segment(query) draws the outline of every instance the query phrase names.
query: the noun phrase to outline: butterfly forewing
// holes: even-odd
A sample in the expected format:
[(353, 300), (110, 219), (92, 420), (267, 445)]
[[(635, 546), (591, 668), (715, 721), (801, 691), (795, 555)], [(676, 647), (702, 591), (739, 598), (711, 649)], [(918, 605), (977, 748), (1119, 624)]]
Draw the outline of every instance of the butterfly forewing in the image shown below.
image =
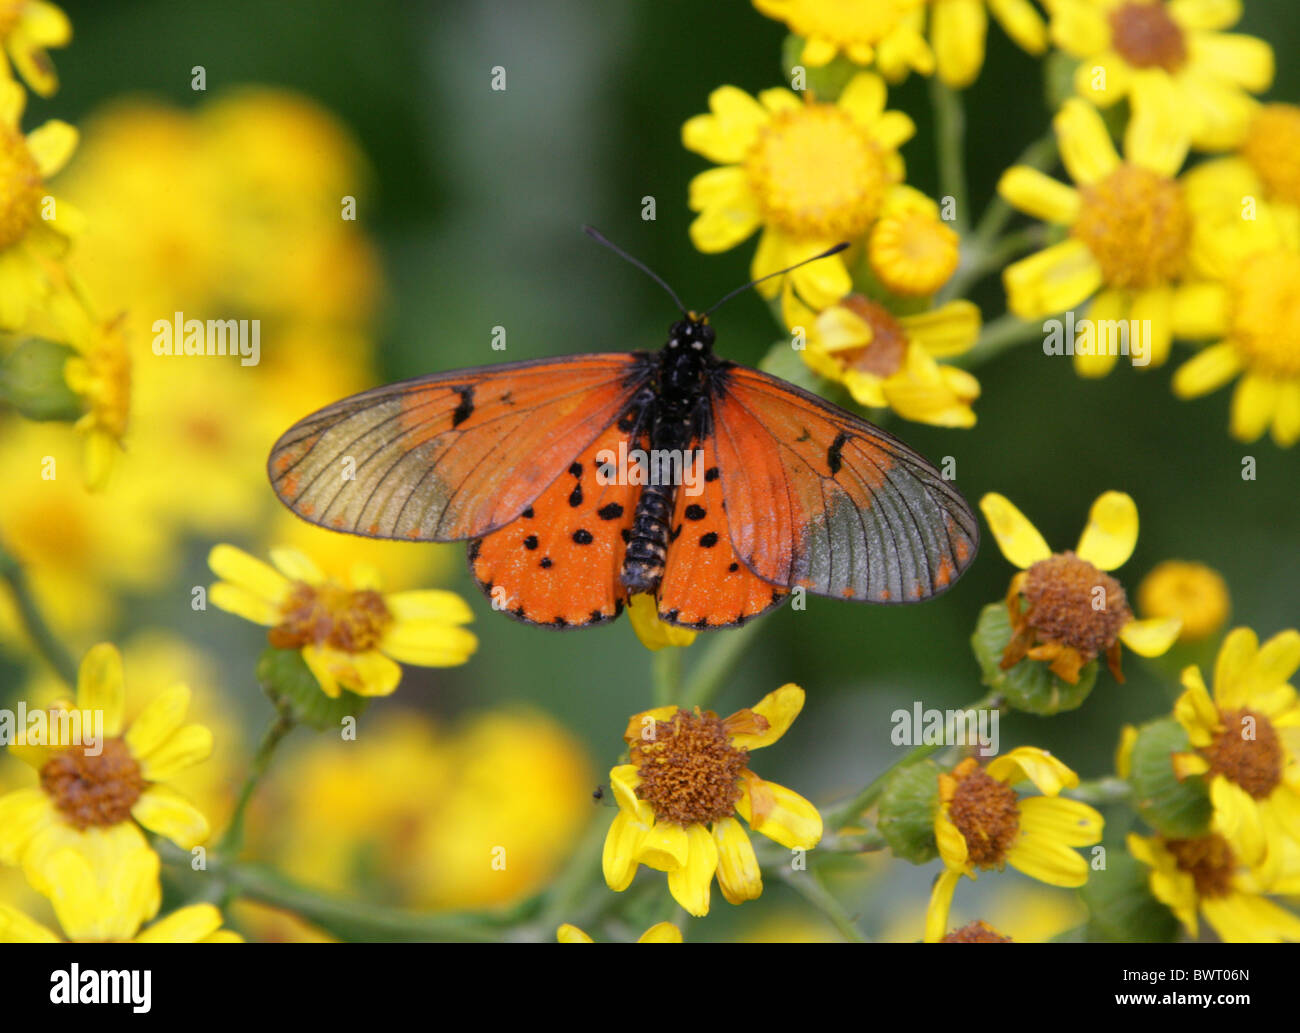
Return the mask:
[(375, 537), (425, 541), (451, 541), (484, 535), (512, 521), (570, 466), (576, 456), (628, 411), (631, 401), (650, 373), (645, 355), (631, 353), (577, 356), (460, 370), (402, 382), (353, 396), (306, 417), (284, 434), (274, 447), (267, 465), (272, 484), (282, 501), (303, 518), (327, 528)]
[(736, 552), (757, 575), (781, 587), (803, 587), (817, 595), (883, 603), (920, 601), (946, 590), (974, 559), (978, 545), (978, 525), (965, 499), (925, 459), (892, 436), (809, 393), (759, 371), (730, 366), (721, 376), (712, 401), (714, 430), (729, 532)]

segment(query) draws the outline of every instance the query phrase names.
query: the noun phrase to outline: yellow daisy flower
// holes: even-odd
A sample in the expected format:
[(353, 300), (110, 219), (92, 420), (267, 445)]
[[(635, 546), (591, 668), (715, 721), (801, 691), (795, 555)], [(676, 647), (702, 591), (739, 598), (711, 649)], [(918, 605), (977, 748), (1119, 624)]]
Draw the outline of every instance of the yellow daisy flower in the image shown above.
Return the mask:
[[(645, 931), (636, 942), (641, 943), (683, 943), (682, 933), (677, 926), (669, 922), (660, 922)], [(593, 943), (592, 938), (579, 927), (566, 923), (558, 927), (556, 936), (559, 943)]]
[(1264, 185), (1263, 195), (1273, 203), (1300, 206), (1300, 106), (1287, 103), (1271, 103), (1260, 107), (1256, 110), (1239, 151), (1240, 158)]
[[(1125, 135), (1123, 160), (1116, 151), (1100, 114), (1078, 98), (1067, 101), (1053, 120), (1064, 164), (1077, 187), (1070, 187), (1029, 166), (1014, 166), (1003, 174), (998, 189), (1003, 198), (1018, 209), (1068, 231), (1068, 238), (1009, 266), (1003, 274), (1010, 310), (1023, 319), (1035, 320), (1071, 309), (1092, 298), (1088, 316), (1100, 326), (1114, 325), (1108, 321), (1133, 320), (1150, 328), (1150, 365), (1161, 365), (1168, 356), (1172, 335), (1173, 285), (1184, 273), (1192, 237), (1192, 215), (1177, 176), (1188, 149), (1172, 108), (1173, 96), (1165, 90), (1162, 102), (1131, 118)], [(1076, 370), (1083, 376), (1103, 376), (1115, 366), (1117, 348), (1093, 348), (1075, 355)]]
[[(984, 64), (987, 32), (987, 16), (990, 12), (1008, 36), (1025, 51), (1036, 56), (1043, 54), (1048, 46), (1048, 28), (1039, 12), (1029, 0), (930, 0), (929, 37), (934, 52), (937, 76), (946, 84), (955, 88), (964, 88), (976, 80)], [(880, 68), (892, 82), (901, 77), (890, 70), (892, 54), (882, 47)]]
[(879, 303), (854, 293), (817, 315), (792, 296), (785, 307), (791, 327), (804, 327), (807, 337), (802, 356), (809, 367), (821, 377), (843, 384), (861, 406), (891, 408), (906, 419), (942, 426), (971, 428), (977, 420), (970, 404), (980, 395), (980, 385), (971, 373), (935, 361), (965, 353), (978, 339), (981, 321), (978, 307), (967, 301), (952, 301), (932, 311), (897, 317)]
[[(953, 894), (961, 875), (978, 878), (977, 869), (1001, 869), (1008, 864), (1030, 877), (1054, 886), (1077, 887), (1088, 881), (1089, 863), (1073, 849), (1100, 842), (1104, 819), (1095, 809), (1078, 801), (1059, 798), (1060, 790), (1078, 785), (1078, 775), (1046, 751), (1031, 747), (1019, 747), (982, 766), (973, 756), (963, 760), (949, 773), (939, 774), (939, 807), (935, 817), (935, 836), (945, 868), (933, 887), (926, 919), (926, 942), (937, 942), (945, 937)], [(1028, 779), (1043, 795), (1023, 798), (1013, 787)]]
[(106, 321), (95, 321), (78, 312), (78, 318), (68, 324), (68, 341), (80, 353), (66, 362), (64, 375), (69, 388), (82, 399), (86, 412), (76, 423), (76, 429), (85, 436), (85, 480), (90, 490), (100, 490), (106, 485), (127, 430), (131, 396), (131, 362), (126, 342), (124, 314)]
[(754, 6), (762, 14), (785, 23), (792, 33), (804, 39), (800, 60), (807, 67), (822, 67), (841, 54), (857, 64), (868, 65), (878, 58), (884, 64), (901, 69), (900, 78), (910, 68), (927, 75), (934, 71), (934, 58), (921, 31), (925, 0), (754, 0)]
[(41, 268), (41, 261), (63, 254), (67, 237), (78, 229), (82, 218), (68, 202), (51, 198), (44, 181), (59, 171), (69, 159), (78, 141), (75, 128), (61, 120), (50, 120), (24, 137), (20, 128), (25, 102), (24, 90), (16, 82), (0, 79), (0, 329), (20, 328), (30, 306), (46, 292), (48, 285)]
[(1176, 639), (1182, 623), (1175, 617), (1138, 620), (1133, 617), (1122, 585), (1108, 574), (1128, 560), (1138, 537), (1138, 512), (1130, 495), (1110, 490), (1097, 497), (1075, 551), (1053, 553), (1037, 530), (1009, 500), (997, 493), (986, 494), (979, 504), (1005, 558), (1022, 571), (1012, 579), (1007, 598), (1014, 633), (1001, 662), (1004, 670), (1027, 658), (1049, 662), (1052, 673), (1076, 685), (1081, 667), (1104, 653), (1113, 676), (1122, 681), (1119, 642), (1147, 658), (1164, 654)]
[(1187, 731), (1194, 752), (1174, 755), (1174, 769), (1180, 778), (1205, 776), (1214, 806), (1214, 828), (1228, 840), (1238, 858), (1256, 870), (1266, 888), (1275, 881), (1282, 866), (1285, 835), (1300, 845), (1300, 702), (1288, 681), (1300, 667), (1300, 632), (1287, 629), (1260, 646), (1252, 629), (1241, 626), (1229, 633), (1218, 652), (1212, 698), (1196, 665), (1185, 668), (1181, 678), (1185, 690), (1174, 706), (1174, 716)]
[[(81, 928), (74, 918), (65, 917), (65, 913), (77, 907), (76, 899), (83, 887), (74, 878), (63, 884), (72, 888), (66, 899), (54, 901), (57, 916), (64, 932), (63, 936), (27, 916), (13, 907), (0, 903), (0, 943), (117, 942), (154, 943), (220, 943), (243, 942), (243, 937), (233, 931), (222, 928), (223, 917), (217, 907), (211, 904), (198, 904), (181, 908), (138, 932), (139, 922), (132, 924), (130, 931), (123, 934), (100, 935), (97, 931)], [(81, 859), (69, 850), (62, 860), (73, 866)], [(67, 873), (71, 878), (77, 873), (70, 867)]]
[(1300, 919), (1265, 898), (1224, 837), (1216, 833), (1193, 839), (1167, 839), (1161, 836), (1143, 837), (1131, 833), (1126, 840), (1131, 854), (1150, 868), (1149, 883), (1152, 894), (1170, 908), (1192, 938), (1198, 935), (1198, 915), (1204, 918), (1224, 942), (1300, 942)]
[[(133, 869), (132, 881), (149, 880), (136, 864), (143, 841), (140, 825), (187, 850), (204, 841), (210, 832), (207, 818), (169, 784), (175, 775), (205, 759), (212, 752), (212, 734), (204, 725), (183, 723), (190, 696), (188, 688), (181, 684), (159, 694), (127, 728), (124, 718), (126, 699), (122, 660), (115, 646), (105, 643), (92, 647), (81, 663), (75, 704), (50, 707), (50, 715), (80, 713), (84, 743), (28, 742), (25, 733), (8, 749), (39, 772), (39, 787), (14, 791), (0, 798), (0, 863), (21, 864), (34, 889), (53, 897), (59, 885), (54, 857), (66, 847), (83, 856), (94, 871), (103, 864), (122, 863)], [(102, 715), (102, 742), (84, 742), (96, 716)]]
[(1230, 609), (1230, 599), (1226, 583), (1218, 572), (1201, 563), (1171, 560), (1158, 564), (1138, 586), (1139, 611), (1147, 618), (1173, 617), (1183, 622), (1178, 641), (1189, 642), (1205, 639), (1219, 630), (1227, 619)]
[(811, 849), (822, 839), (822, 817), (811, 803), (785, 787), (761, 779), (748, 768), (749, 751), (772, 744), (784, 734), (803, 707), (804, 691), (788, 683), (753, 706), (721, 719), (711, 712), (688, 712), (674, 705), (657, 708), (631, 717), (625, 736), (632, 762), (612, 768), (609, 781), (620, 809), (606, 837), (602, 865), (607, 885), (616, 892), (628, 889), (640, 863), (667, 873), (670, 894), (689, 913), (700, 918), (709, 912), (711, 884), (716, 873), (724, 898), (733, 905), (758, 897), (762, 891), (761, 874), (753, 846), (735, 814), (745, 819), (752, 829), (790, 849)]
[[(904, 165), (896, 149), (915, 133), (914, 123), (905, 113), (885, 110), (886, 86), (878, 75), (866, 71), (853, 77), (835, 103), (820, 103), (780, 87), (760, 92), (757, 100), (736, 87), (722, 86), (710, 95), (710, 113), (689, 118), (682, 130), (683, 146), (723, 166), (699, 174), (691, 181), (689, 206), (699, 214), (689, 229), (697, 249), (710, 253), (729, 250), (761, 229), (762, 234), (751, 266), (756, 279), (811, 257), (839, 243), (863, 237), (880, 214), (894, 186), (904, 179)], [(851, 281), (843, 253), (795, 269), (786, 280), (816, 310), (830, 305), (850, 291)], [(757, 287), (765, 297), (774, 298), (781, 284), (772, 280)]]
[(1254, 441), (1268, 431), (1279, 446), (1288, 448), (1300, 439), (1300, 207), (1290, 204), (1271, 205), (1260, 199), (1253, 219), (1243, 219), (1243, 198), (1260, 196), (1264, 182), (1242, 163), (1230, 159), (1203, 164), (1187, 178), (1187, 191), (1198, 221), (1194, 252), (1198, 282), (1186, 284), (1175, 295), (1175, 329), (1180, 337), (1213, 341), (1175, 371), (1172, 387), (1179, 397), (1189, 399), (1209, 393), (1241, 375), (1231, 401), (1230, 431), (1239, 441)]
[(919, 191), (903, 185), (890, 192), (867, 240), (867, 260), (872, 273), (886, 290), (901, 298), (930, 298), (949, 281), (960, 263), (960, 240), (958, 235), (940, 216), (939, 205)]
[(271, 548), (272, 567), (230, 545), (215, 545), (209, 555), (209, 567), (221, 580), (210, 588), (212, 604), (260, 625), (271, 627), (267, 640), (277, 649), (299, 649), (325, 695), (337, 698), (343, 688), (364, 696), (389, 696), (402, 678), (398, 661), (420, 666), (445, 667), (464, 664), (477, 648), (477, 637), (460, 626), (474, 619), (468, 605), (455, 593), (437, 589), (381, 594), (378, 572), (366, 563), (355, 563), (346, 579), (329, 578), (306, 554), (290, 548)]
[(46, 48), (66, 46), (71, 41), (72, 27), (64, 12), (56, 6), (43, 0), (0, 0), (0, 79), (10, 79), (10, 62), (34, 92), (43, 97), (50, 97), (58, 88), (57, 74), (46, 52)]
[(1077, 94), (1104, 108), (1128, 96), (1139, 117), (1150, 104), (1162, 104), (1153, 96), (1172, 86), (1177, 96), (1177, 119), (1188, 128), (1193, 145), (1204, 150), (1224, 150), (1240, 143), (1256, 105), (1249, 94), (1265, 91), (1274, 79), (1273, 49), (1261, 39), (1221, 32), (1241, 19), (1241, 3), (1236, 0), (1044, 0), (1051, 16), (1050, 33), (1055, 45), (1080, 60), (1074, 81)]

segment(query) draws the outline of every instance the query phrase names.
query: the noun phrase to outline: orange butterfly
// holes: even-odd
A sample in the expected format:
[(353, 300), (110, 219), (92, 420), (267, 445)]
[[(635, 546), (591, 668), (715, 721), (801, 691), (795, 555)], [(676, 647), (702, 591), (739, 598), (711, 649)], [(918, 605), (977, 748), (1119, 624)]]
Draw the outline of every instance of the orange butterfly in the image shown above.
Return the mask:
[(703, 630), (737, 625), (782, 603), (795, 588), (830, 597), (880, 603), (921, 601), (948, 589), (975, 558), (978, 524), (965, 499), (929, 462), (891, 435), (793, 384), (713, 355), (714, 331), (706, 316), (690, 312), (673, 324), (662, 350), (510, 362), (425, 376), (363, 392), (320, 410), (292, 426), (273, 447), (267, 467), (276, 494), (299, 516), (323, 527), (371, 537), (438, 542), (468, 540), (471, 573), (498, 607), (529, 623), (561, 628), (589, 626), (616, 618), (631, 595), (651, 593), (664, 622)]

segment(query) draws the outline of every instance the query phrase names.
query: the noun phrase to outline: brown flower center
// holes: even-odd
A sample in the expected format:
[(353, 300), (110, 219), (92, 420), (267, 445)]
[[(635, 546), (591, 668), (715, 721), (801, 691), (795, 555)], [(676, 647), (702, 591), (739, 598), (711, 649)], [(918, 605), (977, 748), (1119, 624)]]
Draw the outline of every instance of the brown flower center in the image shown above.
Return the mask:
[(712, 712), (699, 713), (698, 707), (694, 715), (679, 710), (669, 722), (655, 721), (653, 739), (640, 739), (631, 747), (630, 755), (641, 779), (637, 794), (652, 806), (657, 818), (684, 826), (718, 821), (731, 815), (742, 792), (740, 778), (748, 763), (748, 751), (733, 746), (721, 720)]
[(1110, 15), (1113, 47), (1127, 63), (1136, 68), (1161, 68), (1171, 73), (1179, 70), (1188, 59), (1188, 47), (1182, 28), (1177, 24), (1162, 3), (1140, 2), (1133, 0), (1113, 10)]
[(940, 942), (945, 943), (973, 943), (988, 942), (995, 943), (1012, 942), (1012, 938), (1001, 934), (991, 926), (982, 921), (974, 921), (962, 927), (947, 934)]
[(1096, 259), (1109, 286), (1138, 289), (1160, 285), (1173, 279), (1182, 271), (1191, 240), (1192, 218), (1181, 184), (1148, 169), (1123, 163), (1105, 178), (1082, 189), (1082, 207), (1071, 233), (1084, 242)]
[(982, 768), (976, 768), (960, 778), (950, 804), (949, 818), (966, 840), (969, 862), (984, 869), (1001, 865), (1019, 830), (1018, 796), (1009, 786), (991, 777)]
[(127, 820), (134, 805), (148, 784), (142, 775), (139, 765), (122, 739), (107, 739), (99, 756), (90, 756), (81, 748), (59, 751), (40, 770), (40, 784), (66, 818), (80, 830), (90, 826), (111, 826)]
[(1210, 764), (1211, 772), (1221, 774), (1239, 786), (1255, 799), (1267, 798), (1282, 780), (1283, 752), (1276, 730), (1264, 715), (1243, 708), (1220, 713), (1225, 729), (1201, 752)]
[(281, 609), (281, 623), (271, 629), (268, 635), (271, 645), (277, 648), (299, 648), (308, 644), (325, 645), (350, 653), (360, 653), (376, 647), (393, 619), (380, 593), (372, 590), (350, 590), (331, 583), (314, 587), (300, 582), (295, 584)]
[(1235, 858), (1226, 840), (1216, 832), (1207, 836), (1191, 839), (1170, 839), (1164, 841), (1165, 848), (1175, 857), (1178, 868), (1192, 876), (1197, 894), (1204, 899), (1224, 896), (1230, 891)]
[(894, 316), (883, 306), (860, 295), (854, 294), (843, 300), (841, 305), (856, 315), (869, 325), (873, 335), (870, 343), (860, 349), (848, 349), (838, 353), (838, 357), (850, 368), (885, 378), (889, 377), (901, 367), (906, 357), (908, 344), (906, 331)]
[(1043, 640), (1067, 645), (1077, 650), (1086, 663), (1105, 651), (1115, 642), (1121, 628), (1133, 618), (1123, 588), (1116, 580), (1069, 550), (1033, 564), (1027, 571), (1021, 592), (1030, 605), (1024, 619)]

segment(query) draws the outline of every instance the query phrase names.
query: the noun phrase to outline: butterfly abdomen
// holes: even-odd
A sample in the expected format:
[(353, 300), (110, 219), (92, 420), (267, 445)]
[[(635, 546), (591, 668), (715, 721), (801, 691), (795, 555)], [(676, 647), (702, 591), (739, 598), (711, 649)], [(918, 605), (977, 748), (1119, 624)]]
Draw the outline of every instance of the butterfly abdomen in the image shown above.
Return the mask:
[(671, 537), (670, 521), (676, 486), (671, 484), (652, 484), (646, 486), (640, 496), (625, 555), (621, 580), (631, 594), (654, 591), (662, 578), (666, 562), (668, 545)]

